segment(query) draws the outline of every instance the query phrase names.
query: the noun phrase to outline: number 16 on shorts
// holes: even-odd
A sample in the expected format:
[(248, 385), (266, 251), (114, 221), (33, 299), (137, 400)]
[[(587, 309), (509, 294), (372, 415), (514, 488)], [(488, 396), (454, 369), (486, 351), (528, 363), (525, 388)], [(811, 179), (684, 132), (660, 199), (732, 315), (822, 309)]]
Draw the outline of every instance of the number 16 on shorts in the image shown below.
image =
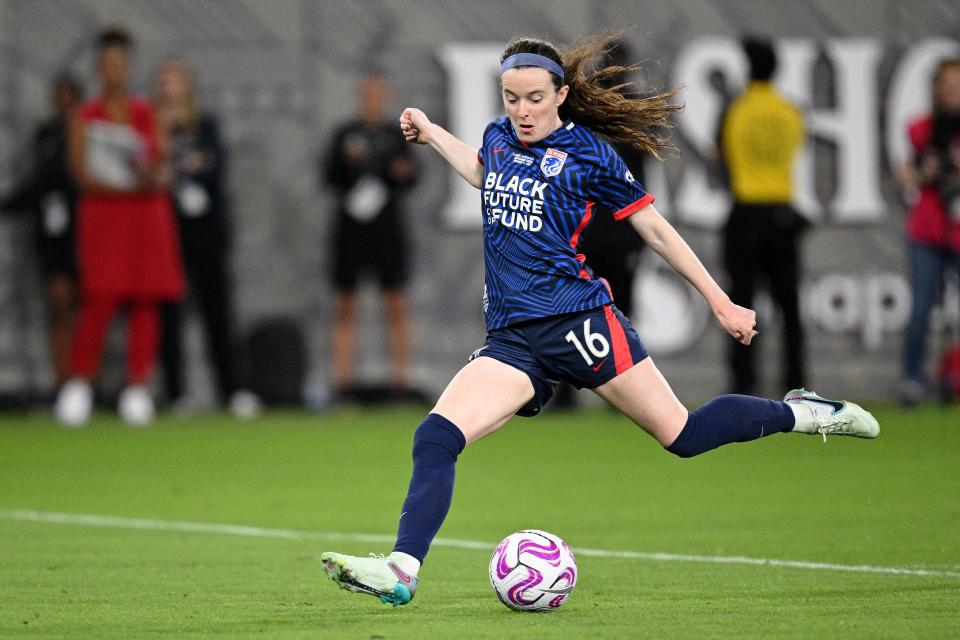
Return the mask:
[(603, 334), (591, 332), (591, 318), (586, 318), (583, 323), (582, 328), (582, 337), (577, 335), (574, 330), (570, 330), (565, 336), (565, 340), (573, 345), (583, 358), (588, 366), (593, 367), (595, 363), (594, 358), (599, 359), (605, 358), (610, 353), (610, 346), (608, 341)]

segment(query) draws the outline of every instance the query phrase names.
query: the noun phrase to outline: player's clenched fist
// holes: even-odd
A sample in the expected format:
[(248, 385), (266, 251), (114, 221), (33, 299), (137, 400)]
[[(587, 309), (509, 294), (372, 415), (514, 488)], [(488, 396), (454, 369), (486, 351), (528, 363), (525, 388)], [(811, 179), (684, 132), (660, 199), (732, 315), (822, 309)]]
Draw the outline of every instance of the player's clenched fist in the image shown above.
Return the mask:
[(427, 144), (429, 141), (425, 133), (430, 122), (426, 115), (420, 109), (414, 108), (405, 108), (399, 119), (401, 129), (406, 141), (421, 144)]

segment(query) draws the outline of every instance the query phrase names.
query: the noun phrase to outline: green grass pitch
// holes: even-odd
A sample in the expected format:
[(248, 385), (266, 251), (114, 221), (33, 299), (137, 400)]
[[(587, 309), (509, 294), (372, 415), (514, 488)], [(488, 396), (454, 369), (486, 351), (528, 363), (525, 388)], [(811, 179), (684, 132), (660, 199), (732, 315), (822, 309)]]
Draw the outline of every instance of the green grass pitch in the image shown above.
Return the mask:
[[(391, 546), (333, 533), (392, 536), (409, 476), (411, 436), (423, 410), (340, 411), (325, 415), (274, 413), (244, 424), (219, 416), (182, 421), (163, 419), (149, 430), (129, 430), (106, 414), (82, 431), (64, 431), (40, 416), (0, 415), (0, 637), (49, 638), (549, 638), (946, 638), (960, 635), (960, 407), (875, 410), (883, 431), (879, 441), (784, 435), (727, 447), (684, 462), (668, 454), (619, 415), (599, 410), (515, 420), (500, 432), (470, 448), (460, 457), (455, 500), (440, 537), (485, 542), (482, 550), (435, 546), (421, 574), (421, 587), (412, 605), (393, 610), (369, 597), (347, 594), (326, 580), (317, 559), (325, 549), (358, 554), (389, 551)], [(580, 556), (578, 587), (561, 610), (547, 614), (513, 613), (498, 603), (487, 581), (487, 562), (497, 540), (522, 527), (547, 529), (577, 548), (796, 561), (928, 571), (928, 575), (666, 559)], [(255, 537), (226, 532), (143, 528), (23, 520), (22, 510), (148, 519), (147, 527), (178, 521), (268, 528)]]

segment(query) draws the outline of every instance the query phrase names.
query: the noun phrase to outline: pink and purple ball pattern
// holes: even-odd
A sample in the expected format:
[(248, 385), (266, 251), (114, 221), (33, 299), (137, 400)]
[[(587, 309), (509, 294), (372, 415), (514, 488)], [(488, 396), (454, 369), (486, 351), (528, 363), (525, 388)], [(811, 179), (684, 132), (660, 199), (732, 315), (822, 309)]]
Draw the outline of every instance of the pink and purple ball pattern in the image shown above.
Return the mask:
[(558, 608), (569, 596), (575, 584), (577, 575), (574, 557), (566, 543), (554, 535), (538, 530), (524, 530), (507, 537), (495, 548), (490, 565), (490, 580), (499, 599), (507, 607), (518, 610), (549, 610)]

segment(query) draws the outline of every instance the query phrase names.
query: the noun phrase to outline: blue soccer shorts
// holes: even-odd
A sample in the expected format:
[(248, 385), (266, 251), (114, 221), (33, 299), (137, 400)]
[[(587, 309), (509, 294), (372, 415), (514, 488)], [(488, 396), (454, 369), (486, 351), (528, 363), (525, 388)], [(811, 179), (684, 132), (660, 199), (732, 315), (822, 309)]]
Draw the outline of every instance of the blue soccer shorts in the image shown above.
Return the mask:
[(577, 388), (596, 388), (629, 369), (647, 357), (648, 353), (630, 322), (614, 305), (610, 304), (585, 311), (526, 321), (490, 332), (483, 347), (473, 352), (470, 358), (489, 357), (509, 365), (526, 373), (534, 387), (534, 398), (516, 413), (521, 416), (536, 416), (553, 395), (559, 380), (565, 380)]

